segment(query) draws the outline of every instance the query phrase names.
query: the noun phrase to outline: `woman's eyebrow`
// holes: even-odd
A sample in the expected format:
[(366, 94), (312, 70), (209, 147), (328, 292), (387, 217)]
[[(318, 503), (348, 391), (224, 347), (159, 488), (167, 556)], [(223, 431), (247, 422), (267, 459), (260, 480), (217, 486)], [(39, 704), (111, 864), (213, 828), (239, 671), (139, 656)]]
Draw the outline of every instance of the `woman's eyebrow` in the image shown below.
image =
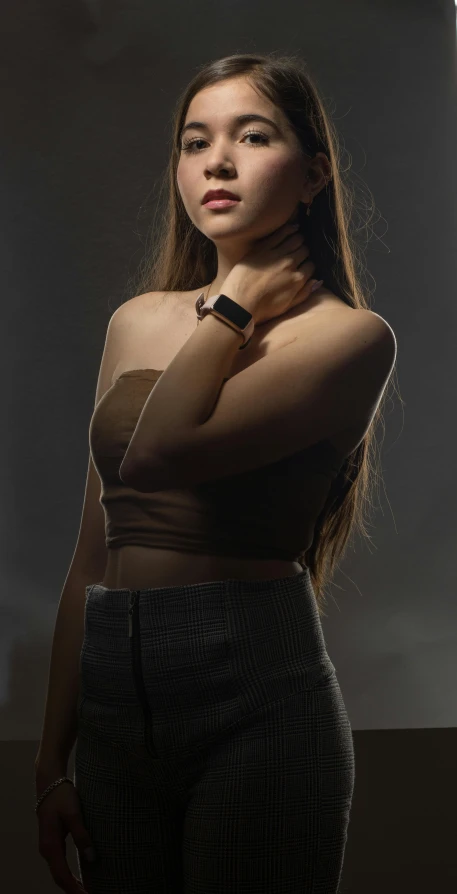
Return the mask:
[[(268, 118), (262, 115), (254, 113), (248, 113), (236, 116), (233, 120), (237, 124), (241, 124), (250, 121), (261, 121), (270, 125), (279, 133), (279, 129), (275, 122)], [(193, 121), (188, 123), (181, 129), (181, 136), (189, 129), (207, 129), (208, 125), (203, 122)]]

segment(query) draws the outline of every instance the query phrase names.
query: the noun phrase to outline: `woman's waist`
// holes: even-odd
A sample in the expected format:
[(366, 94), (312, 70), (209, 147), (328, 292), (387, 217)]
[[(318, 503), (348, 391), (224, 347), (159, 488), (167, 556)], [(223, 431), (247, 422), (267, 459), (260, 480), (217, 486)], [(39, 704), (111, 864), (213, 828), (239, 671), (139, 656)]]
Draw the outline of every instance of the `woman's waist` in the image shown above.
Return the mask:
[(103, 581), (98, 582), (109, 588), (118, 588), (141, 589), (152, 587), (174, 586), (226, 579), (263, 579), (280, 578), (299, 574), (303, 569), (299, 562), (275, 559), (258, 559), (246, 557), (209, 555), (160, 548), (131, 545), (126, 545), (116, 549), (108, 549), (108, 558)]

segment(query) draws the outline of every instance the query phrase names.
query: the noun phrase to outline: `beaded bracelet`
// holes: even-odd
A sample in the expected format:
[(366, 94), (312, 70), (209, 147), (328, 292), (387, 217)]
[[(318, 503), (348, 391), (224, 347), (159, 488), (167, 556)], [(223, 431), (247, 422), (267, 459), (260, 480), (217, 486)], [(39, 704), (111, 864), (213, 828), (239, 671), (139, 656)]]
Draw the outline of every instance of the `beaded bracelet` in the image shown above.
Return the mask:
[(37, 812), (39, 806), (48, 793), (60, 784), (65, 781), (67, 781), (74, 785), (73, 780), (66, 776), (60, 778), (55, 781), (50, 785), (48, 787), (40, 796), (37, 801), (35, 807), (35, 812)]

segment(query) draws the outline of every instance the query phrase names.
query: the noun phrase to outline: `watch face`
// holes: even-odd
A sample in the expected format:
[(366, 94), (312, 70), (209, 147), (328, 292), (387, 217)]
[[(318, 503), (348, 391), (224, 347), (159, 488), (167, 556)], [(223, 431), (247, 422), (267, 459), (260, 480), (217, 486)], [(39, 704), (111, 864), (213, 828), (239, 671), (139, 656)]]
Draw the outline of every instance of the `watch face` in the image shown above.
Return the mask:
[(247, 310), (224, 294), (220, 293), (217, 297), (217, 302), (214, 309), (215, 309), (230, 320), (242, 330), (248, 325), (252, 318), (252, 315)]

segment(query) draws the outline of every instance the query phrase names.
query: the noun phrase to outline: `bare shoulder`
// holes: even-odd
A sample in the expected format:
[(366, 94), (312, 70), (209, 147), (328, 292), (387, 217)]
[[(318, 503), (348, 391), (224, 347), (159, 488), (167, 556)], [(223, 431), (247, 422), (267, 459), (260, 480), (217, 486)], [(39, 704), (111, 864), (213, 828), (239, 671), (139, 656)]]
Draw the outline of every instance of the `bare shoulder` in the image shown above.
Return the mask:
[(150, 315), (168, 306), (167, 297), (172, 294), (162, 291), (153, 291), (134, 296), (128, 299), (116, 309), (113, 315), (117, 317), (121, 323), (125, 323), (132, 322), (136, 320), (143, 322)]
[(359, 386), (362, 392), (365, 388), (371, 389), (374, 395), (378, 393), (380, 398), (389, 379), (396, 360), (397, 346), (395, 335), (392, 328), (384, 318), (370, 309), (364, 308), (351, 308), (346, 305), (345, 310), (335, 312), (333, 319), (336, 334), (341, 340), (342, 351), (344, 349), (343, 342), (346, 334), (347, 338), (347, 360), (351, 364), (351, 357), (357, 363), (362, 363), (361, 369), (366, 369), (365, 381), (360, 381)]
[(130, 317), (137, 320), (143, 324), (159, 313), (164, 320), (183, 318), (191, 311), (195, 317), (195, 310), (192, 298), (195, 292), (163, 291), (151, 291), (132, 297), (122, 304), (118, 309), (126, 319)]
[(187, 310), (188, 303), (180, 298), (181, 293), (169, 291), (152, 291), (132, 297), (119, 306), (111, 317), (110, 326), (115, 332), (118, 346), (116, 367), (113, 374), (113, 382), (124, 372), (130, 369), (142, 369), (149, 368), (161, 370), (166, 368), (175, 354), (190, 335), (195, 322)]
[[(349, 455), (365, 437), (389, 380), (396, 360), (396, 340), (393, 330), (384, 318), (367, 308), (354, 308), (340, 300), (335, 301), (331, 298), (329, 302), (323, 303), (311, 320), (308, 329), (305, 325), (301, 327), (298, 340), (309, 348), (303, 354), (315, 357), (315, 364), (328, 369), (330, 378), (334, 376), (335, 387), (344, 381), (349, 382), (349, 390), (352, 396), (345, 423), (340, 430), (334, 430), (329, 438), (342, 457)], [(341, 370), (347, 370), (347, 375), (341, 377)], [(331, 387), (329, 394), (337, 391)]]
[(392, 328), (388, 322), (381, 316), (375, 312), (370, 309), (362, 308), (351, 309), (351, 310), (355, 310), (357, 314), (361, 317), (369, 318), (374, 321), (372, 324), (374, 326), (378, 326), (379, 331), (384, 331), (388, 330), (392, 339), (395, 340), (395, 336)]
[(370, 309), (358, 308), (356, 312), (361, 328), (361, 332), (366, 334), (368, 347), (372, 349), (375, 362), (377, 361), (385, 371), (388, 379), (396, 360), (397, 350), (397, 341), (393, 330), (389, 323), (381, 316)]
[[(327, 293), (330, 299), (329, 303), (324, 302), (317, 308), (318, 312), (313, 319), (318, 325), (322, 324), (322, 331), (327, 330), (330, 322), (337, 329), (349, 327), (346, 331), (350, 332), (352, 328), (355, 336), (360, 332), (368, 347), (376, 348), (380, 358), (385, 357), (386, 362), (391, 360), (392, 366), (395, 361), (397, 347), (395, 335), (391, 326), (383, 317), (368, 308), (354, 308), (347, 304), (332, 293)], [(306, 312), (302, 318), (306, 324)]]
[(397, 348), (395, 335), (392, 328), (384, 318), (370, 309), (352, 307), (329, 290), (318, 290), (312, 304), (307, 302), (303, 314), (296, 319), (296, 333), (305, 337), (326, 339), (330, 331), (343, 340), (348, 338), (348, 348), (357, 352), (359, 346), (374, 367), (379, 367), (380, 373), (384, 370), (388, 378), (395, 361)]
[(355, 377), (351, 387), (353, 398), (353, 415), (348, 426), (333, 434), (333, 444), (344, 455), (348, 455), (361, 441), (368, 430), (389, 381), (396, 359), (397, 348), (395, 334), (386, 320), (378, 314), (366, 308), (349, 308), (344, 318), (340, 317), (335, 333), (335, 349), (337, 353), (341, 350), (342, 363), (341, 368), (346, 366), (350, 380), (352, 375), (350, 371), (354, 369)]
[[(314, 352), (316, 367), (321, 363), (321, 369), (330, 372), (324, 376), (329, 386), (328, 392), (329, 408), (333, 397), (337, 396), (337, 404), (349, 395), (344, 422), (340, 428), (336, 427), (330, 432), (328, 439), (343, 457), (349, 456), (362, 441), (369, 429), (388, 383), (395, 363), (397, 348), (395, 335), (392, 328), (384, 318), (368, 308), (355, 308), (340, 300), (335, 303), (331, 300), (321, 315), (316, 314), (313, 327), (308, 336), (310, 340), (310, 355)], [(338, 404), (334, 408), (334, 417), (338, 417), (339, 409)], [(322, 399), (325, 407), (325, 395)]]

